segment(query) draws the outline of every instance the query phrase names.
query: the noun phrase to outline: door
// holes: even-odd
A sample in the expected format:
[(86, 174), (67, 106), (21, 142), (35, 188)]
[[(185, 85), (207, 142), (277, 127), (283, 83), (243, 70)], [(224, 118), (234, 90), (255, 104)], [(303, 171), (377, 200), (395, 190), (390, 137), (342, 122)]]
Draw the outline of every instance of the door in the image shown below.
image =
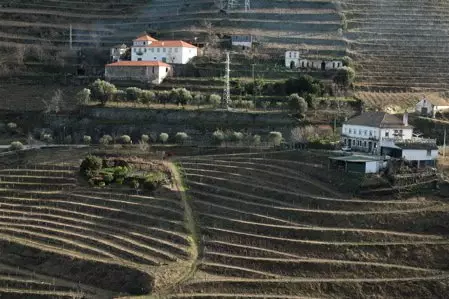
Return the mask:
[(295, 67), (295, 63), (296, 62), (292, 61), (290, 63), (290, 69), (294, 69)]
[(321, 70), (324, 71), (326, 70), (326, 63), (323, 61), (321, 64)]
[(421, 110), (421, 115), (428, 115), (428, 108), (426, 107), (422, 107)]

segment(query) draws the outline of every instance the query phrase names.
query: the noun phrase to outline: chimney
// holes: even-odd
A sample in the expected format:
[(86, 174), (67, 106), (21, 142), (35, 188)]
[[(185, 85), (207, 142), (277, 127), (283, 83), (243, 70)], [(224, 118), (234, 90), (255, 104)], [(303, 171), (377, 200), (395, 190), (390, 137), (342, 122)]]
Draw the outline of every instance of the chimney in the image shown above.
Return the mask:
[(403, 124), (404, 126), (408, 126), (408, 112), (406, 111), (403, 116)]

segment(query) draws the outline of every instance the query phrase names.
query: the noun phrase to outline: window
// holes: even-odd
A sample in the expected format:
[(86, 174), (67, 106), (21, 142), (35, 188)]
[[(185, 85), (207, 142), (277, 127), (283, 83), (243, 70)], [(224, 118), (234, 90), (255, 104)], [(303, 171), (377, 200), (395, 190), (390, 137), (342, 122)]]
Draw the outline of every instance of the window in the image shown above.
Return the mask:
[(151, 48), (151, 52), (155, 53), (154, 52), (154, 48)]
[(162, 51), (163, 52), (165, 53), (166, 52), (166, 48), (163, 48)]
[(352, 134), (352, 129), (349, 129), (349, 134)]
[(172, 52), (172, 48), (168, 48), (168, 53), (171, 53)]
[(389, 132), (387, 130), (385, 133), (385, 137), (389, 137)]
[(143, 42), (143, 46), (144, 45), (147, 43)]
[(356, 142), (357, 141), (353, 140), (353, 146), (355, 146)]
[(157, 53), (160, 53), (160, 48), (157, 48)]
[(367, 142), (365, 140), (364, 145), (364, 147), (367, 147)]
[(430, 157), (431, 155), (431, 150), (427, 150), (427, 156)]
[(367, 130), (365, 130), (364, 133), (365, 136), (367, 136)]
[(136, 48), (133, 49), (134, 51), (135, 54), (137, 51), (137, 49)]
[(369, 136), (373, 136), (373, 131), (371, 129), (369, 132)]
[(141, 61), (142, 61), (142, 58), (139, 58), (136, 60)]
[(154, 60), (157, 60), (157, 57), (154, 57)]
[(177, 48), (174, 49), (176, 54), (178, 52), (178, 48)]
[(168, 70), (170, 69), (166, 68), (166, 72), (168, 73)]
[(358, 132), (361, 137), (362, 134), (362, 130), (360, 128)]
[(292, 58), (292, 54), (293, 53), (289, 52), (289, 58)]
[(147, 51), (146, 47), (144, 50), (145, 54)]
[(155, 67), (153, 65), (152, 70), (153, 75), (155, 72)]

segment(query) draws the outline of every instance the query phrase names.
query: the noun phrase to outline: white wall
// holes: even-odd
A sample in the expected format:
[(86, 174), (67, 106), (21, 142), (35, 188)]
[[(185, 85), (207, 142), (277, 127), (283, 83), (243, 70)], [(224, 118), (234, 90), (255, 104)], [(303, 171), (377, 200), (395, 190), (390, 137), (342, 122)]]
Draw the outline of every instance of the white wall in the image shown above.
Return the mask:
[[(198, 55), (198, 48), (176, 47), (132, 47), (131, 60), (134, 61), (139, 61), (139, 59), (142, 61), (163, 61), (167, 63), (181, 64), (185, 64), (189, 61), (194, 57)], [(139, 55), (140, 52), (143, 55)]]
[(237, 46), (250, 47), (248, 48), (252, 47), (252, 42), (248, 41), (249, 42), (244, 42), (232, 41), (232, 46)]
[(365, 173), (378, 173), (379, 171), (379, 163), (381, 162), (374, 161), (370, 161), (365, 163)]
[[(407, 140), (412, 139), (413, 131), (413, 129), (411, 128), (404, 129), (394, 128), (383, 128), (385, 129), (381, 129), (381, 134), (380, 132), (382, 138), (399, 138), (405, 140)], [(399, 135), (401, 130), (402, 130), (402, 137), (400, 136), (393, 136), (397, 133), (395, 133), (396, 131)], [(388, 132), (388, 136), (386, 136), (387, 134)]]
[(163, 80), (169, 75), (171, 70), (170, 69), (169, 67), (160, 66), (156, 69), (158, 69), (158, 75), (156, 80), (154, 80), (158, 82), (154, 82), (152, 83), (158, 84), (162, 83)]
[(415, 161), (434, 160), (438, 157), (438, 150), (430, 150), (430, 155), (428, 155), (429, 151), (425, 149), (419, 149), (421, 150), (413, 149), (405, 149), (403, 150), (402, 151), (402, 157), (407, 160), (411, 161)]
[(432, 114), (433, 109), (433, 105), (428, 101), (426, 99), (422, 99), (417, 103), (415, 107), (415, 111), (419, 114), (421, 114), (422, 110), (422, 108), (427, 108), (428, 113), (429, 115)]
[[(362, 138), (366, 139), (373, 138), (377, 138), (380, 136), (379, 133), (380, 129), (378, 128), (366, 126), (351, 125), (343, 124), (342, 133), (348, 137), (353, 138)], [(365, 133), (366, 130), (366, 135)]]

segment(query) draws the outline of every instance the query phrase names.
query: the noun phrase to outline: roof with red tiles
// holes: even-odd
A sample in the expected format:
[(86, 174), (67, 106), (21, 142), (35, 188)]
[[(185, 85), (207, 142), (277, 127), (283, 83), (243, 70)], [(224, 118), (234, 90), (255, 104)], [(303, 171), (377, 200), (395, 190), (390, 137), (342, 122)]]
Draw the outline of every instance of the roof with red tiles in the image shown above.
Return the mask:
[(119, 61), (117, 62), (111, 63), (106, 65), (107, 67), (130, 66), (153, 66), (166, 67), (170, 67), (170, 65), (166, 63), (159, 61)]

